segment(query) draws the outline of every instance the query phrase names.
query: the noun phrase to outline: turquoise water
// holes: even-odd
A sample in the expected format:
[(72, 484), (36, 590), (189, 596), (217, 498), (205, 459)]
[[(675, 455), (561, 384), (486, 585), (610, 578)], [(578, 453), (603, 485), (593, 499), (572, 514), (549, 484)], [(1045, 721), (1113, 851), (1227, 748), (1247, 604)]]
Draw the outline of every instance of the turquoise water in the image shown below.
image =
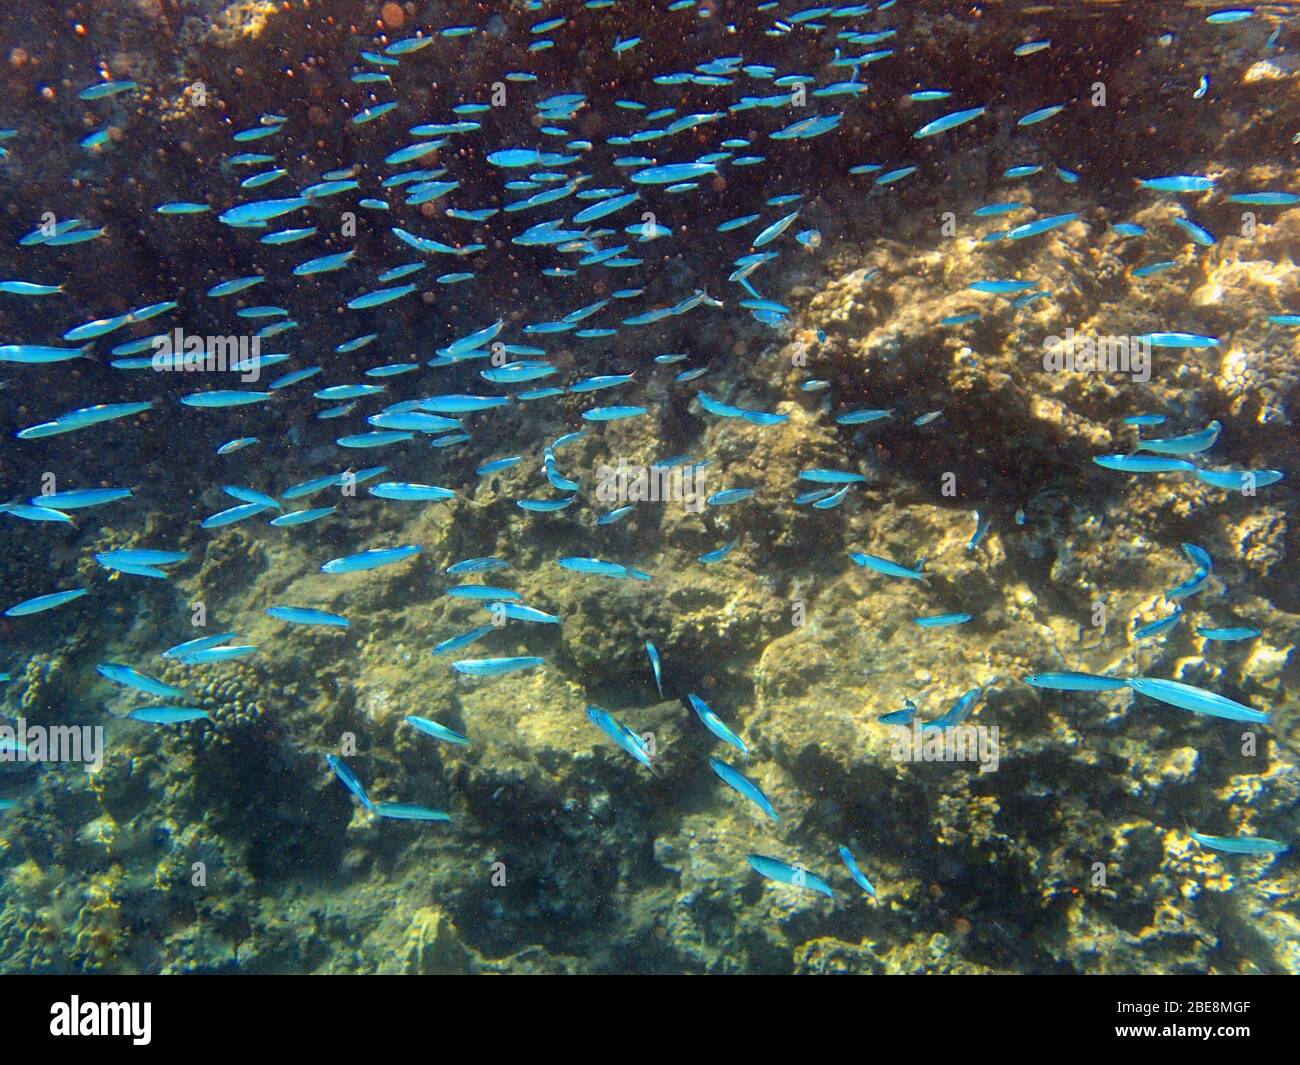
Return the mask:
[(0, 558), (0, 972), (1294, 973), (1300, 970), (1296, 867), (1297, 747), (1293, 408), (1300, 348), (1297, 12), (1292, 5), (783, 3), (221, 4), (112, 0), (71, 23), (57, 4), (1, 12), (0, 180), (9, 194), (0, 239)]

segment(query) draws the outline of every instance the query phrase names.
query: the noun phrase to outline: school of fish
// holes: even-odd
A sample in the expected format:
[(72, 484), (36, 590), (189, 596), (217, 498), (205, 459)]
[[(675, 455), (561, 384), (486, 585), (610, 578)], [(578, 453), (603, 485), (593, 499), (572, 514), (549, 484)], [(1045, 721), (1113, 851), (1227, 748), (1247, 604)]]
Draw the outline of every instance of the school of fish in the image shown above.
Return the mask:
[[(284, 114), (227, 115), (229, 148), (191, 198), (158, 200), (151, 219), (85, 216), (77, 204), (31, 204), (10, 188), (20, 212), (0, 286), (8, 335), (0, 335), (0, 362), (36, 416), (6, 430), (5, 450), (38, 469), (50, 438), (161, 426), (177, 440), (221, 428), (224, 468), (218, 507), (189, 518), (186, 537), (88, 554), (87, 566), (51, 569), (45, 588), (10, 589), (6, 645), (30, 649), (24, 620), (65, 610), (69, 625), (84, 624), (105, 581), (166, 582), (232, 524), (266, 537), (312, 538), (344, 510), (419, 508), (467, 500), (491, 477), (529, 475), (514, 504), (535, 524), (573, 520), (540, 564), (619, 593), (624, 584), (655, 584), (655, 552), (610, 558), (601, 533), (645, 503), (599, 508), (591, 493), (593, 472), (566, 461), (566, 449), (610, 423), (653, 417), (658, 405), (646, 385), (669, 374), (697, 423), (737, 418), (777, 435), (789, 421), (774, 394), (760, 409), (727, 403), (707, 379), (721, 368), (705, 351), (665, 352), (643, 363), (619, 359), (619, 343), (675, 319), (734, 314), (778, 331), (799, 321), (797, 301), (781, 292), (782, 267), (833, 240), (866, 239), (819, 217), (812, 181), (737, 204), (726, 179), (795, 149), (818, 154), (844, 130), (870, 125), (874, 108), (894, 106), (881, 88), (906, 47), (906, 0), (797, 8), (784, 0), (723, 13), (703, 1), (596, 0), (565, 6), (530, 0), (468, 24), (422, 25), (374, 37), (352, 57), (351, 85), (328, 121), (348, 127), (356, 157), (308, 174), (296, 139), (312, 135)], [(1015, 219), (981, 238), (991, 246), (1063, 232), (1083, 241), (1093, 206), (1091, 174), (1057, 164), (1036, 133), (1088, 101), (1077, 86), (1050, 100), (969, 99), (963, 92), (918, 84), (908, 89), (917, 155), (852, 163), (862, 195), (884, 196), (961, 156), (965, 138), (997, 132), (1008, 141), (1004, 200), (968, 207), (970, 219)], [(159, 227), (195, 245), (222, 240), (242, 265), (223, 276), (196, 266), (192, 284), (61, 318), (54, 329), (23, 328), (65, 301), (88, 245), (113, 248), (135, 225)], [(681, 66), (630, 67), (598, 124), (586, 122), (607, 91), (581, 91), (582, 71), (551, 87), (528, 67), (564, 34), (599, 39), (617, 64), (640, 55), (639, 19), (729, 19), (762, 25), (763, 54), (718, 53)], [(543, 655), (493, 655), (494, 634), (565, 623), (503, 582), (519, 561), (497, 554), (494, 541), (439, 573), (438, 590), (491, 617), (426, 649), (470, 685), (549, 666)], [(1184, 425), (1178, 415), (1137, 410), (1127, 419), (1134, 446), (1092, 461), (1119, 478), (1192, 477), (1225, 493), (1267, 491), (1286, 471), (1224, 467), (1212, 450), (1231, 425)], [(211, 729), (211, 717), (180, 687), (154, 677), (161, 659), (195, 667), (281, 653), (226, 631), (158, 648), (158, 661), (100, 662), (98, 675), (141, 700), (126, 716), (149, 728)], [(647, 674), (626, 681), (682, 700), (682, 716), (717, 740), (706, 767), (765, 824), (780, 825), (782, 813), (751, 775), (749, 743), (728, 721), (732, 712), (674, 684), (673, 649), (654, 633), (637, 633)], [(1162, 706), (1266, 730), (1272, 714), (1248, 701), (1165, 677), (1043, 670), (1019, 679), (1042, 693), (1126, 693), (1143, 712)], [(120, 521), (141, 489), (129, 461), (113, 461), (109, 483), (49, 485), (0, 505), (10, 537), (39, 537), (44, 525), (92, 527), (102, 507)], [(1196, 219), (1199, 207), (1222, 200), (1272, 212), (1300, 205), (1300, 191), (1237, 185), (1152, 158), (1140, 191), (1178, 203), (1185, 240), (1209, 248), (1217, 238)], [(720, 484), (705, 506), (835, 509), (867, 480), (848, 445), (838, 466), (806, 468), (781, 500), (753, 484)], [(768, 880), (835, 898), (828, 865), (873, 901), (878, 890), (853, 852), (802, 854), (774, 835), (770, 853), (751, 853), (748, 867)], [(463, 48), (485, 34), (514, 40), (519, 65), (433, 112), (409, 104), (408, 87), (455, 69)], [(321, 544), (318, 569), (338, 581), (379, 582), (427, 563), (422, 546), (377, 535), (339, 553)], [(252, 485), (240, 462), (260, 450), (291, 446), (290, 409), (335, 426), (311, 476)], [(823, 416), (852, 432), (945, 432), (942, 410), (863, 407), (828, 381), (808, 376), (800, 390), (828, 394)], [(115, 136), (140, 83), (88, 67), (76, 100), (103, 124), (81, 141), (89, 168), (105, 153), (131, 150)], [(1214, 580), (1214, 559), (1191, 542), (1162, 545), (1187, 557), (1188, 580), (1163, 592), (1166, 614), (1132, 620), (1136, 640), (1157, 640), (1196, 614), (1197, 595)], [(728, 272), (725, 284), (662, 269), (684, 205), (712, 223), (687, 239), (706, 242)], [(367, 813), (383, 819), (447, 823), (451, 814), (394, 797), (377, 801), (347, 757), (329, 752), (323, 762)], [(998, 309), (944, 320), (954, 330), (1052, 296), (1035, 279), (988, 274), (963, 283)], [(585, 720), (653, 784), (657, 749), (627, 715), (588, 705)], [(190, 344), (189, 319), (255, 338), (259, 347), (211, 374), (183, 373), (212, 352)], [(943, 559), (889, 557), (862, 549), (834, 562), (877, 580), (925, 583)], [(290, 646), (300, 625), (345, 630), (366, 622), (299, 601), (267, 606)], [(41, 385), (92, 359), (103, 369), (76, 409), (46, 409)], [(1013, 188), (1030, 179), (1064, 183), (1078, 208), (1028, 220)], [(962, 727), (995, 678), (951, 678), (955, 703), (923, 724), (925, 731)], [(517, 282), (544, 293), (515, 307), (482, 298), (505, 254), (535, 271)], [(494, 427), (526, 411), (553, 427), (526, 453), (502, 455), (493, 446)], [(1014, 86), (1021, 65), (1052, 63), (1051, 40), (992, 42), (1003, 81)], [(466, 747), (475, 736), (438, 720), (437, 708), (407, 707), (403, 724), (433, 742)], [(1230, 855), (1281, 855), (1286, 842), (1191, 831), (1197, 844)], [(1157, 350), (1197, 350), (1222, 343), (1171, 320), (1141, 338)], [(417, 355), (395, 311), (423, 300), (439, 339)], [(1261, 630), (1202, 610), (1195, 629), (1207, 641), (1253, 641)], [(39, 126), (0, 128), (0, 160), (44, 150)], [(1222, 8), (1203, 17), (1213, 33), (1245, 33), (1261, 19), (1253, 8)], [(721, 459), (706, 454), (662, 456), (660, 469), (719, 471)], [(971, 623), (970, 611), (916, 614), (921, 632)], [(528, 109), (515, 139), (496, 140), (499, 109)], [(785, 43), (796, 38), (818, 58), (815, 65), (782, 62)], [(328, 303), (333, 333), (298, 325)], [(919, 712), (911, 701), (880, 722), (910, 727)], [(722, 564), (738, 539), (698, 556), (699, 565)], [(1142, 242), (1143, 226), (1115, 222), (1115, 232)], [(1300, 305), (1270, 324), (1300, 329)], [(967, 548), (974, 552), (993, 524), (983, 518)], [(1156, 260), (1132, 270), (1137, 279), (1173, 264)], [(470, 456), (468, 480), (449, 464), (452, 455)], [(1198, 100), (1214, 84), (1196, 71)], [(379, 456), (366, 467), (352, 453)]]

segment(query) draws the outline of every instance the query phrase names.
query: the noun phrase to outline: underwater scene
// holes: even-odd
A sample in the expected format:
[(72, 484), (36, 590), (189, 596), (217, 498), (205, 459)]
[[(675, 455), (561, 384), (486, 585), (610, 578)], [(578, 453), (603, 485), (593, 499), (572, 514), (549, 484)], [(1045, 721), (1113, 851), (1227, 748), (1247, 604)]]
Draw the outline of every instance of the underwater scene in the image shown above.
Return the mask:
[(6, 0), (0, 22), (0, 974), (1300, 974), (1300, 550), (1295, 515), (1300, 454), (1300, 6), (1134, 0), (879, 0), (812, 6), (805, 0)]

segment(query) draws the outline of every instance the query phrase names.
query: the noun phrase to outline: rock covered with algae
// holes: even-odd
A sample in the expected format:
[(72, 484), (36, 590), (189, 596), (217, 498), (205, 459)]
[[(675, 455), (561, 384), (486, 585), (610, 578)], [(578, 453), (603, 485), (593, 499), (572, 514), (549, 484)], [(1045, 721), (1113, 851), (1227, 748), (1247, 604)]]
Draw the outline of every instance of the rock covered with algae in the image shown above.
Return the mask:
[[(717, 353), (720, 367), (696, 386), (727, 403), (786, 416), (777, 427), (699, 416), (698, 399), (662, 379), (647, 384), (652, 414), (571, 445), (562, 465), (576, 471), (617, 456), (642, 465), (681, 451), (710, 458), (709, 491), (745, 486), (786, 502), (803, 470), (852, 464), (866, 478), (837, 509), (644, 507), (608, 531), (599, 553), (652, 571), (650, 583), (574, 576), (554, 560), (588, 550), (594, 514), (563, 512), (544, 525), (510, 505), (530, 482), (521, 470), (485, 479), (447, 505), (341, 521), (340, 543), (420, 543), (421, 558), (372, 580), (322, 575), (320, 550), (231, 528), (202, 538), (156, 517), (143, 533), (105, 519), (48, 550), (7, 545), (16, 575), (73, 557), (72, 544), (104, 550), (176, 535), (195, 557), (172, 586), (259, 649), (285, 643), (266, 606), (302, 601), (352, 618), (350, 629), (295, 631), (291, 652), (205, 668), (165, 663), (160, 678), (184, 687), (213, 720), (164, 732), (121, 719), (134, 699), (92, 677), (96, 660), (135, 661), (177, 636), (184, 621), (157, 589), (109, 586), (110, 643), (91, 615), (5, 687), (5, 712), (52, 724), (93, 707), (112, 731), (100, 772), (0, 768), (0, 783), (25, 773), (23, 806), (0, 815), (0, 971), (519, 972), (1300, 972), (1294, 862), (1213, 855), (1189, 841), (1183, 822), (1276, 835), (1293, 829), (1300, 784), (1291, 486), (1243, 499), (1186, 477), (1120, 482), (1090, 458), (1132, 449), (1138, 434), (1121, 420), (1133, 412), (1177, 410), (1187, 425), (1231, 424), (1233, 467), (1298, 469), (1290, 418), (1300, 334), (1279, 326), (1232, 337), (1231, 322), (1287, 312), (1300, 210), (1262, 216), (1254, 228), (1223, 227), (1214, 249), (1170, 248), (1173, 268), (1143, 279), (1114, 221), (1168, 228), (1176, 204), (1120, 191), (1063, 228), (1024, 244), (980, 243), (998, 220), (942, 230), (927, 199), (881, 234), (781, 268), (795, 322), (780, 331), (720, 320), (672, 338)], [(141, 53), (115, 57), (114, 69), (169, 86), (139, 105), (179, 119), (194, 106), (186, 87), (205, 77), (218, 101), (296, 28), (268, 4), (183, 5), (180, 63)], [(486, 682), (456, 676), (429, 648), (488, 619), (479, 605), (444, 597), (451, 561), (488, 553), (512, 557), (502, 581), (562, 624), (493, 633), (492, 655), (544, 654), (545, 668)], [(1267, 732), (1192, 716), (1123, 691), (1076, 694), (1028, 689), (1025, 674), (1060, 669), (1160, 676), (1245, 693), (1275, 716)], [(1148, 374), (1045, 373), (1043, 339), (1068, 321), (1079, 335), (1141, 335), (1173, 321), (1223, 340), (1216, 348), (1153, 354)], [(971, 688), (981, 692), (971, 724), (999, 731), (983, 758), (956, 762), (902, 757), (902, 729), (877, 720), (912, 698), (930, 721)], [(1244, 646), (1207, 642), (1188, 620), (1157, 642), (1135, 640), (1132, 622), (1168, 611), (1161, 595), (1189, 575), (1180, 541), (1202, 544), (1216, 560), (1213, 581), (1194, 606), (1198, 624), (1226, 614), (1265, 633)], [(1210, 125), (1206, 167), (1251, 188), (1279, 186), (1289, 169), (1253, 159), (1259, 112)], [(343, 748), (374, 798), (448, 810), (450, 826), (387, 822), (358, 807), (324, 768), (324, 755)], [(758, 879), (744, 863), (753, 852), (798, 856), (835, 881), (837, 900)], [(655, 739), (657, 778), (642, 770), (593, 730), (583, 711), (596, 702)], [(782, 820), (775, 826), (707, 772), (707, 757), (730, 758), (769, 795)], [(1052, 295), (1015, 311), (965, 286), (970, 276), (1031, 277)], [(884, 231), (888, 204), (844, 180), (819, 193), (872, 233)], [(895, 410), (889, 425), (835, 426), (842, 405), (798, 387), (808, 375), (829, 380), (858, 407)], [(714, 740), (682, 699), (698, 693), (750, 744), (748, 761)], [(891, 580), (849, 562), (852, 550), (925, 565), (928, 582)], [(1241, 84), (1294, 88), (1297, 72), (1284, 58), (1248, 66)], [(990, 200), (991, 147), (954, 161), (954, 173)], [(465, 731), (469, 747), (434, 744), (403, 721), (417, 713)], [(878, 888), (871, 900), (839, 874), (837, 846), (852, 848)], [(502, 455), (524, 449), (540, 424), (525, 410), (498, 442)], [(1041, 214), (1059, 209), (1060, 187), (1015, 192)], [(968, 611), (968, 625), (922, 630), (916, 616)], [(55, 44), (29, 44), (21, 64), (61, 65)], [(664, 654), (662, 699), (642, 647), (651, 638)], [(1116, 81), (1141, 86), (1154, 68), (1135, 57)], [(161, 12), (146, 0), (122, 7), (123, 25)], [(735, 551), (712, 566), (696, 558), (735, 539)], [(915, 26), (918, 40), (940, 40), (938, 17)], [(1294, 92), (1276, 102), (1296, 128)], [(982, 517), (993, 521), (986, 538), (968, 548)], [(937, 324), (979, 310), (978, 323)]]

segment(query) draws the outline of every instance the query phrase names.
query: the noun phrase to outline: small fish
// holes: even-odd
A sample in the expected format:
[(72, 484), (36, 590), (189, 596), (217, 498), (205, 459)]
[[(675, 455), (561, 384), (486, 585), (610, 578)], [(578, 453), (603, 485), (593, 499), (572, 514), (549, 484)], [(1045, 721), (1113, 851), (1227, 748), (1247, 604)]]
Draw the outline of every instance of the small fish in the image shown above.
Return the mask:
[(286, 513), (270, 521), (270, 525), (277, 527), (290, 527), (315, 521), (335, 513), (338, 508), (331, 506), (330, 507), (318, 508), (301, 511)]
[(1013, 228), (1006, 233), (1006, 240), (1017, 240), (1040, 234), (1063, 226), (1079, 219), (1080, 215), (1077, 211), (1065, 214), (1047, 217)]
[(212, 390), (182, 396), (180, 402), (185, 405), (200, 409), (217, 409), (254, 404), (264, 402), (272, 398), (270, 392), (238, 390)]
[(1137, 626), (1135, 620), (1134, 638), (1139, 640), (1148, 638), (1168, 632), (1180, 622), (1184, 614), (1184, 609), (1177, 605), (1170, 615), (1143, 626)]
[(384, 802), (378, 802), (371, 807), (376, 815), (387, 818), (401, 820), (451, 822), (451, 815), (447, 812), (415, 804)]
[(924, 628), (935, 628), (959, 625), (971, 621), (974, 615), (967, 613), (952, 613), (920, 617), (913, 618), (915, 624)]
[(516, 501), (516, 505), (525, 510), (537, 513), (555, 512), (568, 507), (577, 499), (576, 493), (563, 499), (555, 500), (544, 500), (527, 498)]
[(139, 87), (137, 81), (127, 80), (117, 80), (98, 83), (85, 88), (78, 92), (78, 98), (84, 101), (91, 101), (111, 97), (122, 93), (131, 91)]
[(857, 425), (870, 423), (888, 418), (894, 413), (893, 408), (888, 409), (863, 409), (851, 411), (836, 417), (836, 424), (845, 425)]
[(225, 662), (244, 657), (257, 651), (256, 645), (233, 645), (231, 646), (220, 646), (192, 652), (180, 657), (178, 661), (187, 666), (192, 666), (220, 662)]
[(95, 553), (94, 558), (101, 566), (111, 569), (120, 569), (138, 566), (159, 567), (171, 565), (188, 560), (189, 555), (188, 551), (170, 551), (151, 549), (119, 549), (106, 552)]
[(0, 513), (6, 513), (24, 520), (64, 523), (71, 525), (73, 520), (66, 514), (56, 509), (39, 505), (19, 504), (5, 504), (0, 506)]
[(789, 863), (774, 857), (758, 854), (750, 854), (746, 857), (751, 867), (762, 876), (775, 882), (818, 892), (830, 898), (835, 896), (829, 883), (819, 876), (805, 869), (802, 865)]
[(1129, 685), (1126, 679), (1080, 672), (1067, 672), (1031, 673), (1023, 678), (1025, 683), (1037, 688), (1072, 691), (1101, 691), (1122, 689)]
[(877, 891), (860, 867), (855, 857), (847, 846), (841, 845), (838, 851), (843, 862), (855, 882), (873, 899), (877, 899)]
[(882, 724), (909, 727), (915, 719), (918, 707), (911, 699), (905, 699), (903, 707), (898, 710), (887, 713), (878, 717), (878, 721)]
[(1203, 247), (1211, 247), (1216, 243), (1216, 239), (1208, 230), (1186, 218), (1174, 218), (1174, 223), (1191, 237), (1194, 242)]
[(431, 485), (402, 482), (386, 482), (370, 486), (367, 490), (370, 494), (378, 498), (393, 500), (410, 501), (441, 502), (455, 498), (455, 492), (449, 489)]
[(472, 676), (485, 677), (502, 675), (523, 670), (535, 668), (543, 664), (545, 660), (539, 657), (520, 656), (514, 657), (458, 660), (452, 663), (452, 668), (457, 672)]
[(646, 641), (645, 647), (651, 663), (657, 690), (661, 698), (663, 695), (662, 686), (661, 663), (659, 652), (652, 642)]
[(725, 490), (711, 495), (705, 500), (708, 505), (717, 506), (730, 505), (753, 497), (756, 491), (751, 488), (735, 488)]
[(18, 603), (4, 611), (4, 616), (9, 617), (27, 616), (53, 609), (86, 595), (90, 589), (74, 589), (38, 596)]
[(1300, 194), (1281, 191), (1259, 191), (1254, 192), (1231, 194), (1227, 197), (1227, 202), (1254, 205), (1289, 205), (1300, 203)]
[(921, 581), (925, 582), (929, 576), (922, 571), (925, 559), (918, 560), (914, 569), (910, 569), (894, 561), (878, 556), (861, 552), (851, 552), (849, 556), (856, 564), (887, 576), (899, 577)]
[(33, 297), (40, 297), (60, 294), (64, 292), (63, 286), (53, 286), (36, 283), (14, 280), (0, 281), (0, 293)]
[(969, 287), (979, 292), (989, 294), (1001, 294), (1027, 291), (1035, 287), (1036, 282), (1011, 280), (987, 280), (974, 282)]
[(775, 822), (779, 822), (780, 818), (767, 796), (757, 784), (726, 762), (719, 759), (710, 758), (709, 764), (719, 778), (752, 803)]
[(1216, 443), (1222, 428), (1221, 423), (1216, 420), (1211, 422), (1206, 428), (1197, 433), (1176, 437), (1139, 440), (1137, 450), (1172, 455), (1182, 455), (1195, 454), (1209, 449)]
[(1031, 112), (1023, 116), (1017, 121), (1017, 125), (1023, 127), (1034, 125), (1047, 120), (1065, 110), (1065, 105), (1052, 105)]
[(692, 693), (687, 696), (690, 704), (706, 727), (717, 737), (737, 748), (744, 757), (748, 758), (748, 749), (746, 745), (716, 714), (698, 695)]
[(1255, 12), (1253, 8), (1231, 9), (1215, 12), (1206, 17), (1205, 22), (1214, 25), (1234, 24), (1252, 18)]
[(293, 624), (348, 628), (351, 622), (345, 617), (318, 609), (284, 606), (273, 606), (266, 609), (266, 613), (273, 618)]
[(571, 556), (557, 559), (558, 564), (564, 568), (575, 572), (619, 578), (625, 578), (632, 576), (634, 572), (624, 565), (594, 558)]
[(520, 603), (496, 601), (485, 603), (485, 607), (495, 615), (508, 619), (543, 624), (560, 624), (560, 617)]
[(982, 106), (951, 113), (936, 119), (924, 125), (913, 134), (913, 139), (923, 139), (950, 130), (973, 120), (986, 113), (986, 108)]
[(618, 508), (601, 515), (597, 519), (597, 524), (602, 526), (613, 524), (630, 515), (636, 508), (634, 503), (623, 507)]
[(1267, 711), (1259, 711), (1220, 695), (1180, 682), (1158, 678), (1135, 677), (1128, 680), (1129, 687), (1141, 694), (1191, 712), (1232, 720), (1261, 724), (1268, 724), (1271, 718)]
[(198, 720), (211, 720), (209, 713), (201, 708), (168, 706), (161, 707), (141, 707), (130, 712), (125, 716), (138, 721), (154, 724), (183, 724)]
[(939, 730), (946, 730), (958, 726), (969, 717), (982, 692), (978, 687), (967, 691), (941, 716), (922, 725), (922, 731)]
[(84, 357), (86, 348), (70, 348), (40, 345), (0, 345), (0, 362), (31, 364), (44, 364), (67, 361)]
[(1165, 593), (1165, 599), (1172, 600), (1190, 596), (1200, 591), (1207, 582), (1212, 573), (1213, 563), (1211, 556), (1202, 548), (1192, 543), (1183, 543), (1181, 547), (1186, 557), (1196, 567), (1193, 575), (1189, 580)]
[(1207, 640), (1229, 642), (1245, 641), (1256, 639), (1262, 634), (1261, 630), (1251, 627), (1239, 627), (1217, 628), (1201, 626), (1197, 626), (1196, 632)]
[(1189, 833), (1197, 843), (1207, 848), (1227, 853), (1253, 855), (1280, 855), (1288, 852), (1291, 848), (1283, 842), (1263, 837), (1245, 836), (1237, 836), (1229, 837), (1204, 835), (1194, 830)]
[(1172, 260), (1162, 260), (1148, 263), (1136, 268), (1132, 272), (1133, 276), (1143, 278), (1172, 269), (1178, 264)]
[(452, 597), (475, 600), (495, 600), (499, 601), (518, 600), (522, 597), (520, 593), (510, 589), (495, 586), (475, 584), (463, 584), (448, 587), (445, 592)]
[(713, 564), (722, 561), (732, 552), (739, 542), (739, 537), (729, 542), (724, 546), (713, 551), (702, 554), (697, 557), (697, 561), (703, 564)]
[(586, 708), (589, 720), (599, 728), (623, 750), (643, 765), (653, 770), (650, 750), (646, 741), (620, 720), (598, 706), (591, 705)]
[(355, 797), (359, 799), (365, 808), (373, 811), (374, 805), (369, 797), (363, 784), (351, 768), (340, 758), (331, 754), (326, 759), (329, 766), (340, 780)]
[(503, 559), (489, 556), (463, 560), (446, 568), (445, 572), (450, 575), (457, 575), (466, 573), (479, 572), (509, 568), (509, 563)]
[(837, 484), (860, 483), (867, 481), (865, 475), (850, 472), (827, 469), (809, 469), (801, 471), (798, 475), (799, 479), (822, 484)]
[[(696, 163), (675, 163), (648, 167), (631, 173), (631, 180), (638, 184), (671, 184), (700, 177), (718, 172), (714, 164)], [(488, 156), (489, 162), (493, 161), (492, 156)]]
[(113, 682), (155, 695), (170, 698), (180, 698), (184, 696), (183, 690), (140, 672), (126, 665), (111, 662), (98, 664), (95, 668), (98, 673)]
[(451, 637), (438, 643), (431, 651), (431, 655), (439, 655), (468, 646), (487, 635), (496, 629), (496, 625), (490, 623), (459, 635)]
[(468, 746), (470, 741), (467, 736), (435, 721), (421, 716), (407, 715), (404, 719), (419, 731), (439, 740), (457, 745)]
[(1214, 471), (1197, 468), (1196, 475), (1198, 480), (1217, 488), (1233, 491), (1239, 491), (1247, 495), (1253, 494), (1254, 489), (1269, 486), (1282, 480), (1285, 475), (1283, 471), (1270, 469)]
[(1195, 175), (1173, 175), (1162, 177), (1138, 180), (1141, 186), (1155, 191), (1180, 193), (1185, 192), (1204, 192), (1213, 190), (1216, 185), (1215, 180), (1205, 176)]
[(207, 517), (200, 522), (201, 527), (207, 529), (220, 527), (242, 521), (270, 509), (267, 505), (259, 503), (247, 503), (232, 507)]
[(640, 416), (648, 413), (648, 408), (639, 406), (608, 406), (588, 409), (581, 414), (584, 420), (601, 422), (619, 420)]
[(977, 549), (979, 545), (987, 535), (992, 526), (992, 519), (987, 517), (981, 518), (978, 512), (975, 512), (976, 528), (966, 546), (967, 552), (971, 552)]
[(228, 640), (236, 636), (235, 632), (227, 632), (211, 636), (203, 637), (181, 643), (170, 648), (162, 653), (163, 658), (181, 659), (198, 652), (223, 645)]
[(1120, 472), (1133, 473), (1194, 472), (1196, 468), (1194, 464), (1186, 460), (1154, 455), (1123, 455), (1096, 456), (1092, 459), (1094, 463), (1104, 468)]
[(422, 552), (423, 547), (413, 546), (373, 549), (331, 560), (320, 567), (322, 572), (336, 574), (366, 571), (405, 560)]

